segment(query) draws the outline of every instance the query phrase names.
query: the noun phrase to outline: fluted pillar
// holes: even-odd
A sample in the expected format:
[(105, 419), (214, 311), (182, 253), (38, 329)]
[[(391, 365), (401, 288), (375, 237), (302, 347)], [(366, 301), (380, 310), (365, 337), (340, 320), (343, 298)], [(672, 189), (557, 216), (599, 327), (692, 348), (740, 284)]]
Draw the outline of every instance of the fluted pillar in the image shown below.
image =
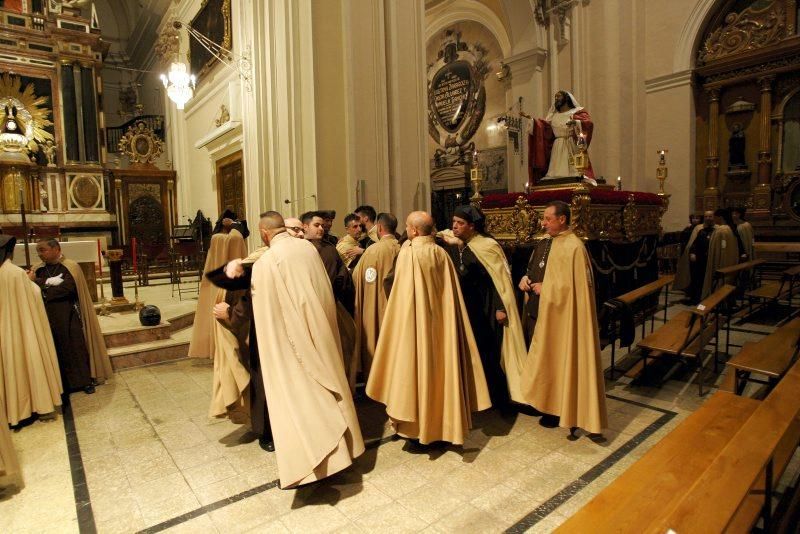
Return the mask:
[(714, 88), (707, 90), (709, 108), (708, 147), (706, 161), (706, 175), (705, 188), (703, 196), (703, 204), (705, 210), (715, 210), (719, 205), (719, 191), (718, 187), (719, 175), (719, 152), (718, 148), (719, 136), (718, 130), (719, 120), (719, 99), (720, 101), (719, 89)]
[(760, 90), (759, 138), (758, 169), (758, 183), (753, 190), (753, 205), (752, 216), (768, 216), (770, 212), (771, 200), (771, 185), (772, 169), (771, 146), (772, 83), (774, 80), (774, 76), (766, 76), (758, 79)]

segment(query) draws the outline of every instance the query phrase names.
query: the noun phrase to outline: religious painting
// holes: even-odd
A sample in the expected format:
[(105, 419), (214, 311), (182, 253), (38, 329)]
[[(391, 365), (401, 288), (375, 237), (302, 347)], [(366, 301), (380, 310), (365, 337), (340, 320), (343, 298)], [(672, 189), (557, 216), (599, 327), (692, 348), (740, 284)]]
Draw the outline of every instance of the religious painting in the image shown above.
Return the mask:
[(46, 150), (47, 146), (52, 146), (55, 139), (55, 129), (52, 121), (53, 117), (52, 82), (50, 78), (44, 77), (34, 77), (22, 75), (2, 74), (0, 78), (0, 112), (8, 105), (16, 107), (19, 120), (24, 129), (24, 133), (30, 141), (28, 146), (37, 165), (48, 165)]
[[(232, 50), (231, 4), (230, 0), (204, 0), (199, 11), (191, 22), (191, 27), (214, 43), (228, 50)], [(193, 37), (190, 40), (190, 72), (197, 73), (198, 81), (211, 69), (217, 60), (211, 52), (201, 43)]]

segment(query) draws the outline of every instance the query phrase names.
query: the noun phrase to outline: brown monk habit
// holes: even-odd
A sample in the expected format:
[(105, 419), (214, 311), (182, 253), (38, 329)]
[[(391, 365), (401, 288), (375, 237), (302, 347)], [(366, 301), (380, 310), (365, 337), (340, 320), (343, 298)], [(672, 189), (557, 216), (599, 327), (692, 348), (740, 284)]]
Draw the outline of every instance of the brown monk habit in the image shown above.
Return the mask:
[(252, 263), (243, 263), (244, 273), (242, 277), (231, 279), (224, 274), (224, 265), (205, 274), (206, 278), (216, 286), (227, 290), (226, 301), (230, 306), (230, 328), (238, 340), (239, 346), (239, 352), (243, 363), (248, 369), (250, 373), (250, 383), (249, 388), (251, 429), (262, 441), (272, 441), (272, 435), (258, 350), (258, 346), (254, 322), (250, 289), (252, 270)]
[[(89, 354), (84, 337), (82, 322), (78, 305), (78, 292), (75, 280), (67, 267), (60, 262), (52, 265), (44, 264), (35, 271), (35, 283), (40, 287), (58, 358), (64, 393), (81, 390), (92, 385), (92, 377)], [(64, 280), (58, 285), (48, 285), (46, 280), (57, 277)]]

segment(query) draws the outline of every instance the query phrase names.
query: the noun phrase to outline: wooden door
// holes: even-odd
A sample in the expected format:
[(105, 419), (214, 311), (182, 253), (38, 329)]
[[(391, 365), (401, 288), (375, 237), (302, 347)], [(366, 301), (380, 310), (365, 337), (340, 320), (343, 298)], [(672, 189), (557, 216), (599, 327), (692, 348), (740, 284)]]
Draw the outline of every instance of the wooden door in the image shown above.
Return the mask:
[(240, 151), (218, 161), (216, 165), (218, 200), (218, 206), (220, 215), (227, 209), (232, 210), (239, 219), (246, 219), (243, 173), (242, 151)]

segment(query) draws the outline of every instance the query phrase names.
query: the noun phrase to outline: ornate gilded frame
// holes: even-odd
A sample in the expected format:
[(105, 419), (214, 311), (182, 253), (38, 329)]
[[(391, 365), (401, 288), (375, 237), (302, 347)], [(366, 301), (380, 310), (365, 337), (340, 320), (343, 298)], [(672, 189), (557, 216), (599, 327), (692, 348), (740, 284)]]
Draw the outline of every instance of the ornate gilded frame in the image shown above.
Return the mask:
[[(219, 29), (223, 32), (221, 42), (214, 41), (226, 50), (232, 50), (232, 29), (231, 0), (203, 0), (200, 8), (195, 16), (191, 21), (191, 27), (213, 40), (213, 36), (208, 34), (206, 23), (218, 25), (215, 29)], [(197, 73), (197, 79), (201, 80), (211, 69), (217, 60), (196, 39), (191, 38), (189, 44), (189, 56), (190, 70)], [(206, 18), (218, 15), (219, 19), (207, 22)], [(218, 11), (213, 8), (218, 7)]]

